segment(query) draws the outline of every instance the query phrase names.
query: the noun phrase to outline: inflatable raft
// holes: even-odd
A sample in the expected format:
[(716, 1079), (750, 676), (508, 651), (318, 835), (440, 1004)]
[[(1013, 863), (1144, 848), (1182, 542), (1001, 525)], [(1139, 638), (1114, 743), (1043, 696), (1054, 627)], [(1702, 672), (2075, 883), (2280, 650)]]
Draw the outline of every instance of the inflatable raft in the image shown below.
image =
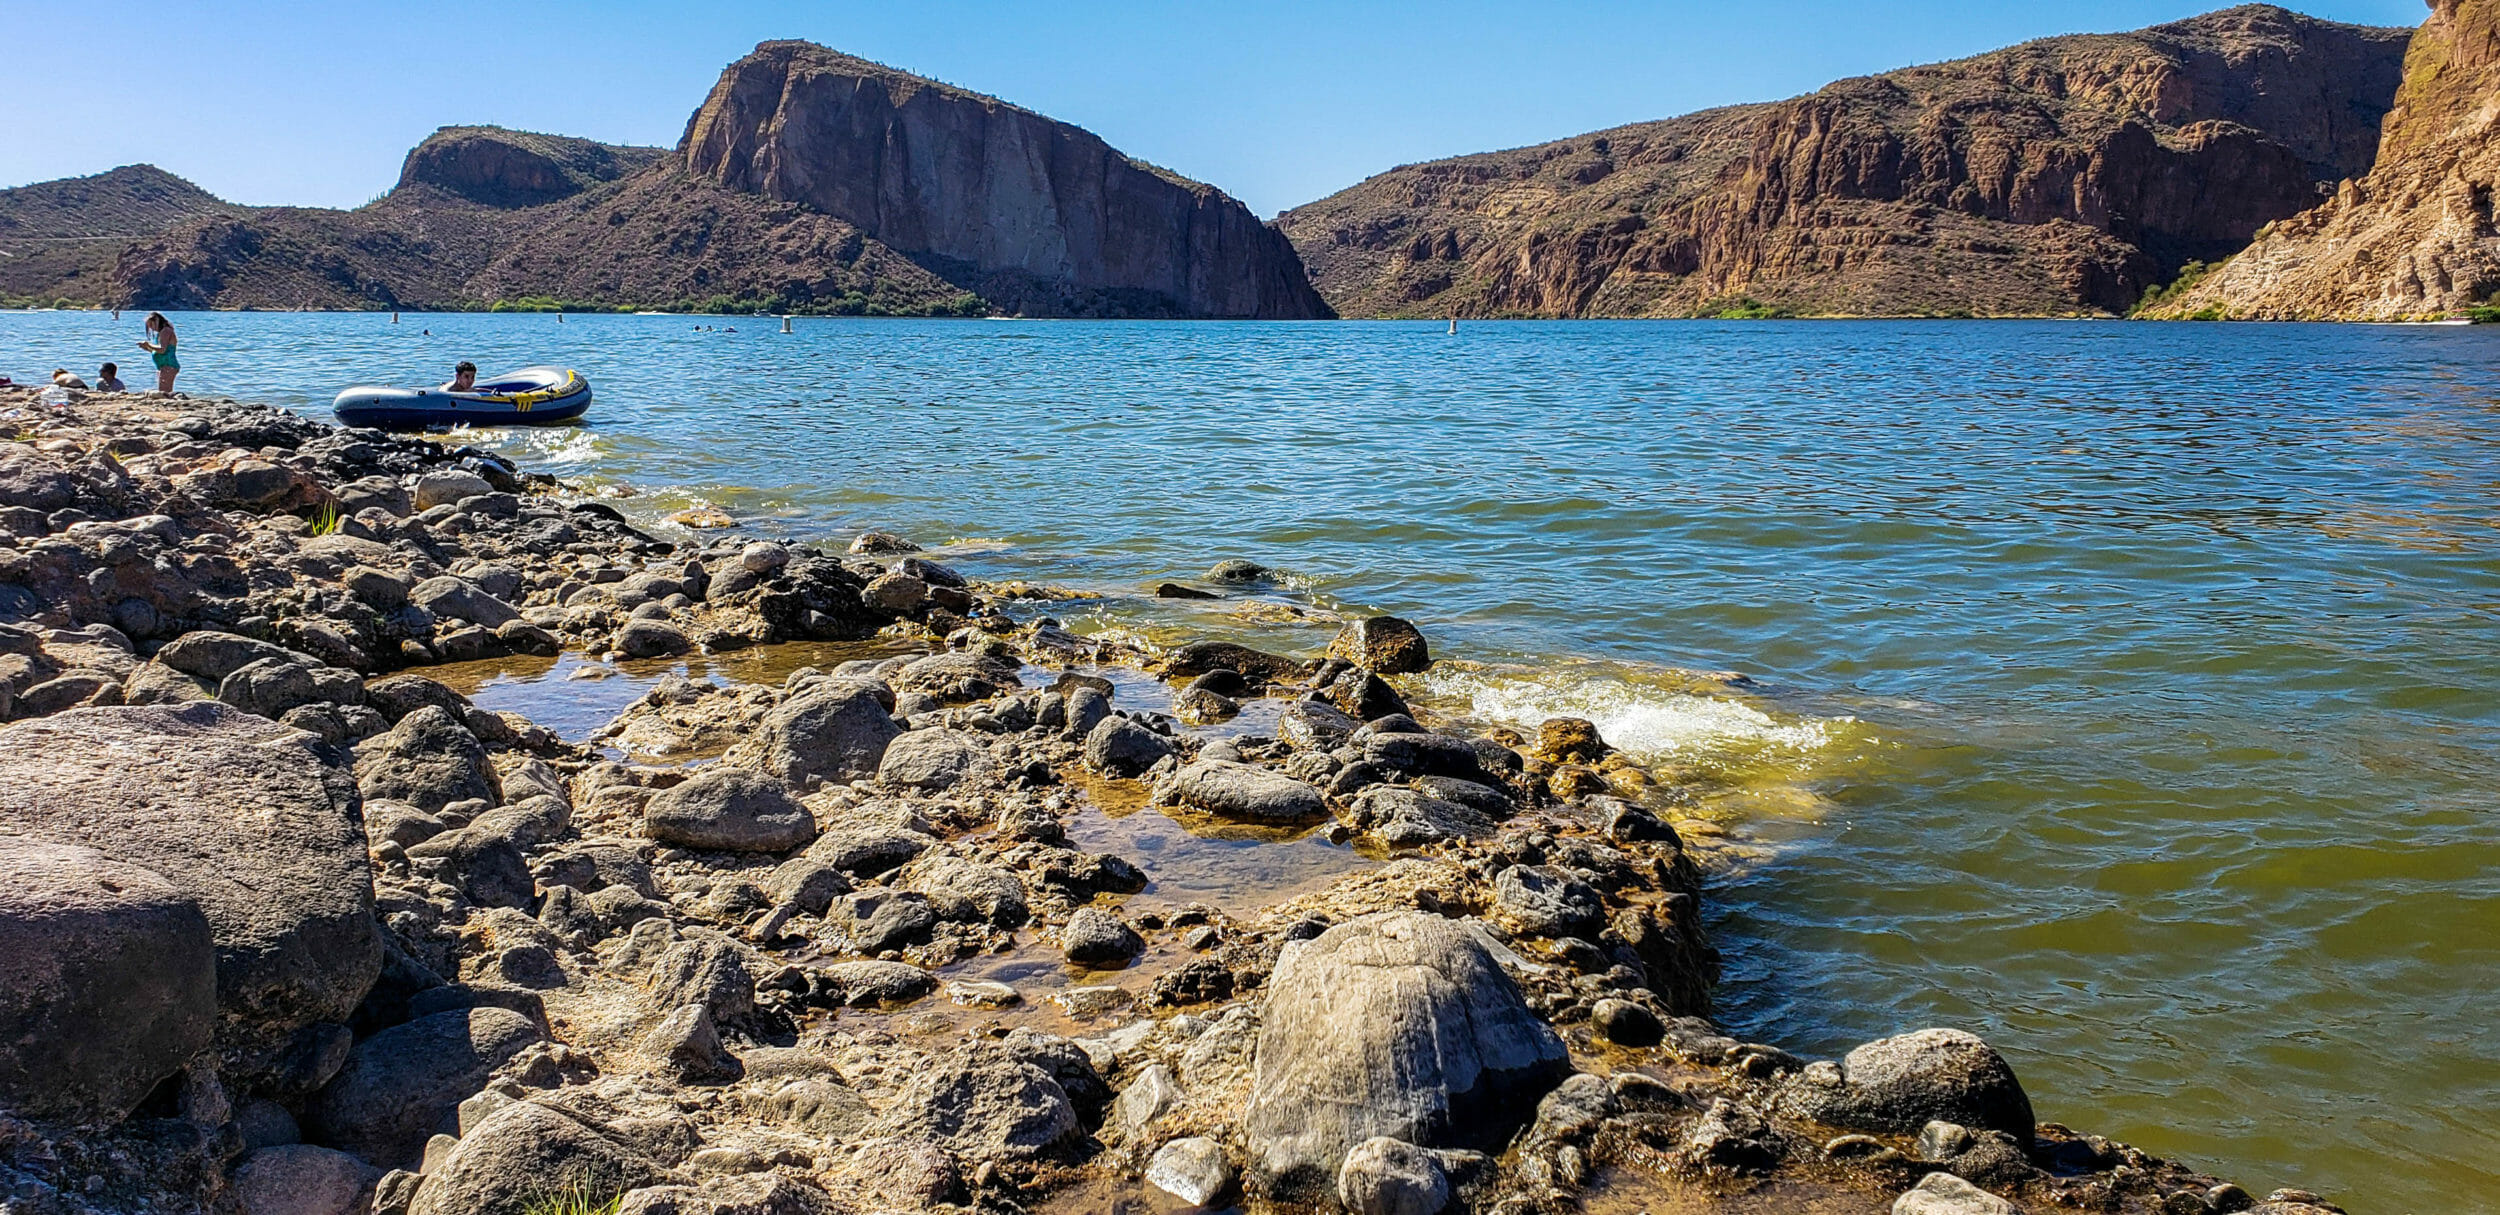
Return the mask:
[(385, 429), (420, 429), (457, 426), (553, 425), (579, 420), (593, 402), (590, 382), (571, 370), (539, 365), (478, 382), (470, 392), (454, 393), (439, 389), (408, 389), (358, 385), (341, 392), (334, 401), (334, 413), (344, 425)]

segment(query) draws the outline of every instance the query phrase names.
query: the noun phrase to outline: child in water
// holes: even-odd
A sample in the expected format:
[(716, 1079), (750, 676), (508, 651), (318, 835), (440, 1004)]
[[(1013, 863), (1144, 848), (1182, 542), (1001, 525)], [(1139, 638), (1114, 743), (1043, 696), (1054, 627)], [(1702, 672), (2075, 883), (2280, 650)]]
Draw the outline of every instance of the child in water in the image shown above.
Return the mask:
[(118, 378), (118, 365), (109, 361), (101, 365), (98, 378), (95, 383), (95, 390), (103, 392), (120, 393), (128, 391), (125, 383)]

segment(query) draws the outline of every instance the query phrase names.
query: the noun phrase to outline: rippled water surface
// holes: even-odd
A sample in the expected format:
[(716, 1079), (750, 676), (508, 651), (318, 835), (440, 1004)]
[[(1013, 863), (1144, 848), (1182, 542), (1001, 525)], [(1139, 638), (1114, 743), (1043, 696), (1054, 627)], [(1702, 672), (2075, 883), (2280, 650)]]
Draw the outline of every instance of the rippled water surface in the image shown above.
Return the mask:
[[(1818, 1052), (1933, 1022), (1978, 1028), (2012, 1056), (2043, 1114), (2205, 1164), (2263, 1191), (2291, 1183), (2336, 1193), (2356, 1214), (2490, 1210), (2500, 1189), (2500, 814), (2499, 331), (2028, 323), (1476, 324), (1449, 338), (1433, 326), (807, 321), (786, 337), (769, 321), (645, 317), (224, 315), (181, 317), (186, 386), (318, 409), (347, 382), (441, 380), (453, 361), (578, 366), (598, 388), (590, 428), (490, 439), (542, 469), (595, 481), (647, 516), (709, 501), (763, 533), (826, 537), (873, 525), (955, 545), (946, 559), (984, 577), (1041, 576), (1106, 592), (1086, 626), (1248, 634), (1232, 602), (1180, 607), (1128, 597), (1238, 555), (1287, 571), (1280, 601), (1413, 615), (1456, 662), (1417, 688), (1445, 707), (1500, 721), (1574, 711), (1692, 778), (1737, 845), (1714, 893), (1731, 972), (1723, 1013), (1743, 1033)], [(135, 351), (136, 317), (0, 315), (0, 372), (22, 376)], [(1317, 622), (1268, 644), (1324, 642)]]

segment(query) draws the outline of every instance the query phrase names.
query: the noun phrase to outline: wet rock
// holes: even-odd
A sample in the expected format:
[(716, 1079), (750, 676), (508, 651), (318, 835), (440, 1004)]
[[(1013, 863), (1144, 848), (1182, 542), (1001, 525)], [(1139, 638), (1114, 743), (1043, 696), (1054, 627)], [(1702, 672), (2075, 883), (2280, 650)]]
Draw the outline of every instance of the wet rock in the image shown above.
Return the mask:
[(472, 799), (502, 801), (492, 766), (478, 737), (445, 709), (430, 705), (408, 712), (393, 728), (356, 746), (356, 780), (365, 797), (403, 802), (429, 813), (439, 813), (447, 804)]
[(1870, 1042), (1855, 1049), (1836, 1064), (1816, 1063), (1787, 1082), (1780, 1093), (1780, 1106), (1794, 1114), (1833, 1126), (1910, 1134), (1934, 1120), (2004, 1132), (2027, 1144), (2034, 1134), (2034, 1115), (2027, 1097), (2007, 1062), (1983, 1040), (1965, 1031), (1938, 1028)]
[(305, 1111), (305, 1129), (316, 1140), (384, 1166), (413, 1167), (434, 1128), (465, 1099), (479, 1090), (495, 1069), (527, 1047), (544, 1039), (537, 1023), (508, 1009), (485, 1007), (435, 1013), (383, 1031), (356, 1045), (343, 1069), (310, 1100)]
[(1892, 1208), (1893, 1215), (2014, 1215), (2015, 1209), (2010, 1203), (1948, 1173), (1932, 1173), (1899, 1198)]
[(1511, 865), (1495, 876), (1492, 918), (1517, 933), (1548, 938), (1594, 937), (1603, 921), (1603, 901), (1596, 891), (1557, 866)]
[(865, 1007), (908, 1003), (919, 999), (935, 989), (937, 982), (926, 970), (904, 963), (875, 960), (835, 963), (818, 971), (842, 1004)]
[(1206, 688), (1193, 685), (1177, 695), (1174, 702), (1174, 712), (1183, 722), (1195, 725), (1203, 725), (1224, 722), (1239, 716), (1242, 705), (1229, 697)]
[(1366, 1140), (1346, 1154), (1335, 1179), (1338, 1202), (1352, 1215), (1439, 1215), (1449, 1204), (1451, 1193), (1448, 1178), (1437, 1153), (1392, 1137), (1381, 1136)]
[(1569, 1071), (1568, 1053), (1555, 1033), (1531, 1011), (1478, 934), (1461, 923), (1414, 911), (1364, 916), (1286, 948), (1270, 977), (1245, 1128), (1258, 1180), (1270, 1195), (1284, 1201), (1317, 1196), (1336, 1180), (1339, 1164), (1356, 1145), (1380, 1135), (1423, 1146), (1501, 1143), (1535, 1107), (1537, 1100)]
[(550, 1209), (549, 1202), (569, 1189), (597, 1203), (599, 1196), (646, 1186), (665, 1179), (660, 1169), (634, 1148), (560, 1111), (532, 1102), (518, 1102), (493, 1114), (469, 1132), (420, 1188), (409, 1215), (530, 1215)]
[(738, 1079), (744, 1072), (738, 1060), (723, 1046), (708, 1008), (697, 1002), (676, 1007), (645, 1035), (642, 1044), (644, 1051), (655, 1059), (663, 1073), (680, 1082), (690, 1084), (726, 1083)]
[(484, 478), (473, 472), (457, 469), (445, 469), (427, 473), (419, 478), (413, 491), (412, 502), (414, 509), (421, 512), (438, 506), (455, 504), (466, 498), (481, 496), (495, 492), (494, 487)]
[(154, 871), (111, 860), (92, 849), (47, 843), (24, 837), (0, 837), (0, 1027), (0, 1106), (37, 1118), (118, 1121), (211, 1041), (217, 1010), (214, 951), (209, 923), (197, 902)]
[(848, 549), (851, 554), (873, 556), (896, 555), (923, 551), (922, 546), (895, 534), (873, 530), (862, 533), (853, 540)]
[(804, 846), (816, 838), (816, 825), (810, 812), (791, 797), (778, 779), (745, 769), (712, 764), (681, 784), (655, 794), (645, 806), (645, 829), (652, 839), (682, 847), (705, 850), (777, 853)]
[(1657, 1045), (1664, 1037), (1664, 1025), (1655, 1015), (1639, 1005), (1626, 1000), (1610, 998), (1600, 1000), (1592, 1007), (1590, 1017), (1592, 1029), (1601, 1037), (1618, 1045), (1641, 1048)]
[(683, 655), (693, 647), (684, 632), (666, 621), (657, 619), (632, 619), (617, 632), (613, 647), (630, 659)]
[[(1417, 847), (1460, 839), (1478, 838), (1492, 834), (1499, 828), (1489, 816), (1464, 804), (1433, 797), (1419, 789), (1375, 783), (1361, 787), (1350, 805), (1354, 826), (1390, 847)], [(1354, 783), (1354, 778), (1379, 770), (1366, 764), (1355, 764), (1340, 774), (1332, 789)]]
[(1326, 752), (1344, 745), (1347, 739), (1363, 723), (1326, 703), (1304, 700), (1291, 703), (1278, 715), (1277, 737), (1299, 750)]
[(1018, 664), (1012, 660), (973, 652), (946, 652), (914, 660), (896, 672), (891, 683), (896, 693), (915, 692), (927, 694), (944, 704), (964, 704), (988, 699), (1019, 688)]
[(1410, 622), (1390, 615), (1350, 621), (1330, 644), (1329, 655), (1382, 674), (1399, 674), (1423, 671), (1431, 664), (1428, 646), (1422, 633)]
[(893, 1135), (927, 1140), (971, 1161), (1031, 1160), (1078, 1129), (1076, 1110), (1062, 1086), (1040, 1068), (998, 1048), (975, 1048), (938, 1056), (908, 1081), (887, 1118)]
[(1145, 941), (1136, 931), (1109, 913), (1092, 907), (1078, 909), (1070, 918), (1061, 933), (1063, 953), (1070, 963), (1081, 967), (1108, 969), (1125, 966), (1145, 950)]
[(349, 1154), (310, 1145), (295, 1144), (261, 1149), (246, 1157), (233, 1173), (232, 1190), (242, 1215), (361, 1215), (363, 1197), (380, 1177), (380, 1171)]
[(1482, 775), (1475, 748), (1466, 740), (1443, 735), (1419, 732), (1375, 732), (1363, 742), (1364, 758), (1396, 772), (1420, 775), (1429, 775), (1473, 781)]
[(1243, 559), (1227, 559), (1212, 567), (1205, 576), (1210, 581), (1230, 585), (1246, 585), (1267, 577), (1270, 572), (1269, 568), (1255, 562)]
[(1233, 1171), (1220, 1144), (1203, 1137), (1189, 1137), (1174, 1140), (1162, 1146), (1150, 1161), (1145, 1173), (1146, 1183), (1194, 1207), (1210, 1207), (1229, 1189), (1233, 1180)]
[(931, 792), (946, 792), (977, 777), (991, 767), (991, 757), (985, 740), (979, 735), (951, 729), (931, 729), (910, 731), (893, 740), (884, 753), (877, 771), (878, 782), (892, 787)]
[(941, 918), (961, 922), (978, 922), (1011, 929), (1023, 925), (1030, 917), (1027, 891), (1021, 879), (1005, 869), (953, 856), (933, 856), (917, 861), (905, 872), (904, 888), (924, 895)]
[(1593, 764), (1612, 751), (1601, 739), (1595, 725), (1587, 720), (1575, 718), (1551, 718), (1542, 723), (1530, 754), (1548, 764)]
[(1202, 641), (1179, 646), (1167, 655), (1164, 668), (1167, 675), (1193, 678), (1218, 669), (1232, 670), (1251, 680), (1262, 682), (1276, 682), (1294, 678), (1302, 672), (1306, 664), (1296, 659), (1226, 642)]
[(1326, 804), (1318, 790), (1279, 772), (1242, 763), (1201, 761), (1183, 767), (1156, 785), (1155, 796), (1159, 802), (1184, 805), (1213, 814), (1262, 822), (1305, 822), (1327, 815)]
[(0, 729), (0, 836), (91, 848), (107, 861), (147, 869), (197, 904), (208, 920), (214, 949), (220, 1047), (273, 1049), (306, 1024), (347, 1019), (381, 970), (381, 943), (374, 924), (371, 876), (351, 779), (307, 736), (217, 703), (181, 706), (79, 710)]
[(1178, 751), (1172, 741), (1131, 720), (1106, 716), (1085, 736), (1084, 763), (1092, 771), (1108, 776), (1130, 780), (1140, 776)]
[(805, 785), (813, 781), (845, 782), (875, 775), (890, 744), (904, 732), (873, 685), (839, 680), (827, 680), (807, 685), (766, 715), (759, 730), (760, 767), (792, 785)]
[(962, 979), (948, 982), (944, 988), (949, 1000), (958, 1005), (975, 1008), (998, 1009), (1012, 1007), (1023, 1002), (1022, 994), (1009, 984), (992, 980)]
[(914, 615), (928, 603), (930, 592), (929, 584), (916, 577), (901, 573), (889, 573), (870, 580), (861, 592), (861, 600), (869, 609), (893, 616)]
[(1393, 687), (1370, 671), (1354, 666), (1342, 672), (1321, 690), (1327, 702), (1341, 711), (1366, 722), (1392, 715), (1409, 714), (1408, 706)]
[(1061, 730), (1066, 736), (1080, 741), (1089, 740), (1093, 732), (1112, 716), (1109, 692), (1091, 686), (1077, 685), (1065, 689), (1065, 720)]

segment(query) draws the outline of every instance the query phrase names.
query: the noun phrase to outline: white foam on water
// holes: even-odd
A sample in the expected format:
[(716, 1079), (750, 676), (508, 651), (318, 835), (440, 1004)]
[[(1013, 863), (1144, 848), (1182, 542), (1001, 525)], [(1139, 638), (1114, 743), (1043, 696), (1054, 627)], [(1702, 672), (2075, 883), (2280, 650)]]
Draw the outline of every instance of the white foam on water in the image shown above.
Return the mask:
[(1608, 744), (1638, 757), (1693, 757), (1720, 754), (1803, 754), (1821, 750), (1836, 741), (1837, 728), (1854, 722), (1852, 718), (1807, 718), (1786, 722), (1744, 702), (1660, 685), (1676, 678), (1665, 672), (1647, 679), (1598, 664), (1579, 664), (1539, 669), (1442, 664), (1419, 678), (1427, 695), (1467, 704), (1469, 716), (1531, 732), (1548, 717), (1577, 717), (1592, 721)]

